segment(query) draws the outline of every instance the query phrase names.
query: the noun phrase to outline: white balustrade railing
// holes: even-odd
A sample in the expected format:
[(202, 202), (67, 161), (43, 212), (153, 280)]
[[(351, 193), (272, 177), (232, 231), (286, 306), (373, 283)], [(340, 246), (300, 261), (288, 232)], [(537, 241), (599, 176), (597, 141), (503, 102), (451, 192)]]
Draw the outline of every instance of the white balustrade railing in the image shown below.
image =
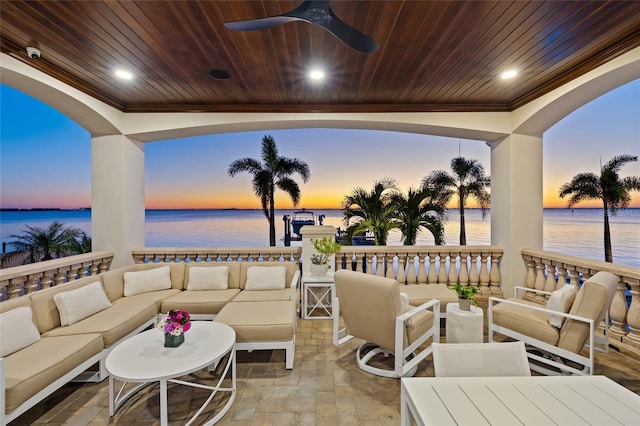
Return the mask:
[(302, 250), (301, 247), (188, 247), (184, 248), (180, 247), (151, 247), (132, 250), (132, 255), (135, 263), (159, 263), (184, 262), (257, 261), (265, 261), (300, 262)]
[(103, 251), (89, 253), (18, 266), (4, 269), (0, 269), (0, 300), (18, 297), (46, 288), (88, 276), (96, 275), (109, 269), (115, 252)]
[(502, 296), (501, 286), (500, 263), (504, 250), (500, 247), (490, 246), (344, 246), (336, 256), (337, 269), (347, 269), (395, 279), (400, 283), (411, 284), (453, 284), (458, 283), (478, 287), (480, 296)]
[[(336, 269), (348, 269), (393, 278), (405, 284), (446, 284), (459, 283), (478, 287), (480, 296), (502, 295), (501, 287), (500, 264), (504, 249), (494, 246), (344, 246), (336, 255)], [(610, 309), (611, 326), (609, 333), (611, 345), (628, 349), (636, 355), (640, 354), (640, 268), (592, 260), (536, 249), (522, 249), (522, 255), (527, 267), (525, 285), (530, 288), (552, 290), (563, 284), (588, 278), (599, 271), (609, 271), (619, 277), (619, 286)], [(9, 268), (0, 269), (0, 300), (17, 297), (48, 287), (91, 275), (96, 275), (109, 269), (114, 252), (102, 251)], [(158, 263), (175, 262), (264, 261), (302, 262), (302, 247), (153, 247), (132, 250), (132, 257), (136, 263), (154, 262)]]
[[(610, 344), (621, 349), (625, 349), (640, 356), (640, 268), (633, 267), (560, 254), (548, 251), (533, 249), (523, 249), (521, 252), (527, 268), (525, 287), (541, 290), (552, 291), (566, 284), (579, 284), (600, 271), (608, 271), (618, 276), (618, 288), (609, 311), (610, 322), (609, 337)], [(533, 300), (543, 304), (546, 300)]]

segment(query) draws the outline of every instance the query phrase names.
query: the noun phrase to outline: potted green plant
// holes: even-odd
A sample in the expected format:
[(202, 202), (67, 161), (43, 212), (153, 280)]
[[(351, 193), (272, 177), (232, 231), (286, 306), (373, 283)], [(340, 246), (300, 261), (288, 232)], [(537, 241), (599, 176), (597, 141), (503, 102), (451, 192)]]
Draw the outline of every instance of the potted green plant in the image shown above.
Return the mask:
[(470, 305), (478, 306), (474, 296), (477, 294), (478, 288), (474, 286), (468, 285), (462, 285), (459, 283), (457, 283), (453, 286), (447, 286), (451, 289), (455, 291), (458, 296), (458, 300), (459, 306), (461, 310), (470, 311)]
[(311, 254), (311, 262), (310, 269), (311, 275), (318, 276), (326, 275), (331, 266), (330, 267), (329, 261), (330, 257), (340, 250), (342, 246), (334, 240), (336, 238), (328, 237), (324, 237), (320, 239), (310, 239), (317, 253)]

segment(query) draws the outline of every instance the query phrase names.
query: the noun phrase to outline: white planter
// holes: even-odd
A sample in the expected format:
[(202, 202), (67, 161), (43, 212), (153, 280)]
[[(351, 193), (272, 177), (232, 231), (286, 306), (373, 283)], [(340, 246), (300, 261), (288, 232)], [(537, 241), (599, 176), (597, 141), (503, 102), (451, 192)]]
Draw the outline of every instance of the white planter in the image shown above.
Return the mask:
[(471, 301), (470, 299), (460, 299), (459, 297), (458, 302), (460, 310), (465, 311), (470, 311)]
[(325, 264), (319, 265), (311, 263), (310, 267), (310, 271), (312, 276), (326, 276), (329, 268), (329, 265)]

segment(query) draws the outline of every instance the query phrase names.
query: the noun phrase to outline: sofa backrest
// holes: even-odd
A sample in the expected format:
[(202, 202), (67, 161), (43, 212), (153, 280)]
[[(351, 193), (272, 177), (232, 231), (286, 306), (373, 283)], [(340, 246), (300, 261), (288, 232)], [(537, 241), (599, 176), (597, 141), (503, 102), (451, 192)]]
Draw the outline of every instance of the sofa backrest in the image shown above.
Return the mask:
[(185, 269), (184, 284), (184, 288), (186, 291), (189, 281), (189, 276), (191, 268), (196, 267), (217, 267), (224, 266), (228, 267), (228, 289), (240, 289), (240, 262), (191, 262), (186, 265)]
[(153, 269), (169, 265), (170, 269), (171, 289), (183, 289), (185, 270), (185, 262), (178, 262), (176, 263), (154, 263), (136, 264), (108, 271), (100, 274), (108, 298), (111, 302), (124, 297), (124, 273), (142, 271)]
[[(618, 280), (617, 276), (608, 272), (600, 271), (583, 283), (583, 284), (578, 292), (570, 310), (569, 314), (591, 319), (595, 320), (596, 328), (599, 320), (603, 318), (605, 312), (609, 309), (616, 291)], [(562, 326), (557, 346), (563, 349), (578, 353), (584, 345), (589, 336), (589, 327), (586, 323), (570, 319), (567, 319)]]
[(54, 301), (54, 295), (66, 291), (73, 290), (97, 281), (103, 285), (101, 274), (93, 276), (85, 277), (80, 279), (35, 292), (30, 295), (32, 306), (38, 329), (41, 334), (57, 327), (61, 326), (60, 314)]
[(240, 288), (244, 289), (246, 284), (247, 278), (247, 271), (249, 267), (256, 266), (261, 267), (284, 266), (286, 269), (285, 288), (291, 288), (291, 281), (293, 280), (295, 273), (300, 269), (299, 263), (286, 261), (284, 262), (275, 261), (259, 262), (246, 262), (240, 262)]

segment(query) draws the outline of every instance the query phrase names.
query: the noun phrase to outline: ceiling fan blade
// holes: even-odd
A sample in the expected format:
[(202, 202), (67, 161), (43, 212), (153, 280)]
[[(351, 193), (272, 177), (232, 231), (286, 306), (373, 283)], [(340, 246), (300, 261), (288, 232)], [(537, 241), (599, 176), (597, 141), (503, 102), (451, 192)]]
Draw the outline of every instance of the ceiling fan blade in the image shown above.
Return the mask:
[(329, 5), (329, 0), (305, 0), (298, 7), (284, 14), (276, 16), (254, 19), (228, 22), (224, 23), (225, 27), (235, 30), (245, 31), (260, 30), (295, 21), (302, 21), (322, 27), (348, 46), (360, 52), (368, 54), (375, 52), (379, 47), (377, 43), (369, 37), (344, 22), (337, 17)]
[(319, 24), (336, 37), (348, 46), (360, 52), (367, 54), (373, 53), (380, 47), (374, 40), (338, 18), (330, 7), (328, 8), (329, 15), (325, 24)]
[(260, 30), (270, 28), (279, 25), (300, 20), (302, 19), (291, 16), (279, 15), (281, 16), (275, 16), (255, 19), (225, 22), (224, 25), (228, 28), (234, 30), (245, 31)]

